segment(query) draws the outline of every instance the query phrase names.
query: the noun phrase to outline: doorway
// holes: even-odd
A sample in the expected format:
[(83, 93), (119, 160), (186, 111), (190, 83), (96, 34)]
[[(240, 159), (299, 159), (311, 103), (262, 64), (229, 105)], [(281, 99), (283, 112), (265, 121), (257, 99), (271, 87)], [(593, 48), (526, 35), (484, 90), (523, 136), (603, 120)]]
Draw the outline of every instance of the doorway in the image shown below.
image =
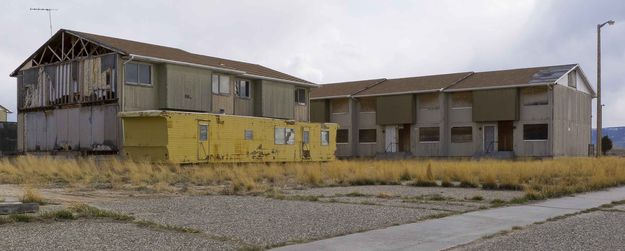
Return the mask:
[(498, 129), (497, 131), (498, 139), (498, 151), (513, 151), (513, 121), (499, 121), (497, 125)]
[(399, 152), (410, 152), (410, 147), (411, 143), (410, 139), (411, 137), (411, 128), (410, 124), (406, 124), (402, 126), (401, 125), (398, 131), (398, 147)]
[(485, 153), (489, 153), (497, 151), (497, 126), (494, 124), (488, 124), (483, 126), (483, 150)]
[(391, 126), (385, 126), (384, 132), (385, 134), (385, 152), (389, 152), (394, 153), (392, 152), (397, 152), (398, 149), (397, 144), (398, 146), (397, 131), (397, 126), (393, 125), (389, 125)]
[(198, 160), (207, 160), (209, 156), (208, 132), (208, 122), (203, 121), (199, 121), (198, 124), (197, 137), (198, 141), (198, 145), (197, 156)]

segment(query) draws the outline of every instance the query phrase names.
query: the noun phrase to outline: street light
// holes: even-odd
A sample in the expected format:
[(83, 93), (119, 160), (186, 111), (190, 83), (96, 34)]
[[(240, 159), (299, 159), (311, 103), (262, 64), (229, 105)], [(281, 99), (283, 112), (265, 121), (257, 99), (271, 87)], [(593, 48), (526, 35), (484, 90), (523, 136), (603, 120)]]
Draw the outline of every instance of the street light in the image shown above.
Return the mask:
[(602, 152), (602, 114), (601, 91), (601, 34), (601, 28), (607, 24), (614, 25), (616, 21), (610, 20), (608, 21), (597, 25), (597, 118), (596, 141), (596, 155), (597, 157), (601, 156)]

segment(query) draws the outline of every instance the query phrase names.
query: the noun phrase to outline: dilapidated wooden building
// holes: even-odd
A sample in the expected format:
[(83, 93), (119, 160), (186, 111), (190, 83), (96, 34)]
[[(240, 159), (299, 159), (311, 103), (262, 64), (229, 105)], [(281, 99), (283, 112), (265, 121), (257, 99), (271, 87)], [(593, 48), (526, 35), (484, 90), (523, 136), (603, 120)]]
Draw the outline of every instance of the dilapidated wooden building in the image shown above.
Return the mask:
[(159, 109), (265, 117), (302, 121), (309, 121), (308, 95), (311, 87), (317, 87), (314, 83), (259, 65), (191, 53), (180, 49), (69, 30), (61, 29), (12, 72), (11, 76), (17, 78), (18, 92), (18, 147), (18, 152), (52, 152), (117, 153), (122, 146), (123, 130), (117, 112)]

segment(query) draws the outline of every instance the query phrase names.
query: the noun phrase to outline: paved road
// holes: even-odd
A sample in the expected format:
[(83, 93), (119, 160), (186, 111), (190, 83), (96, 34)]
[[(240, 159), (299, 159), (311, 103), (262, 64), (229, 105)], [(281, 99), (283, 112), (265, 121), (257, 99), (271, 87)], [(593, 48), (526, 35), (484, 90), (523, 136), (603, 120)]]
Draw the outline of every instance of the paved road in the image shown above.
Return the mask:
[(503, 230), (508, 230), (516, 226), (524, 226), (558, 216), (578, 212), (612, 202), (625, 199), (625, 186), (604, 191), (582, 194), (576, 196), (549, 200), (540, 203), (492, 209), (467, 213), (449, 217), (365, 232), (327, 239), (304, 244), (283, 247), (275, 250), (441, 250), (472, 242), (484, 236), (495, 234)]

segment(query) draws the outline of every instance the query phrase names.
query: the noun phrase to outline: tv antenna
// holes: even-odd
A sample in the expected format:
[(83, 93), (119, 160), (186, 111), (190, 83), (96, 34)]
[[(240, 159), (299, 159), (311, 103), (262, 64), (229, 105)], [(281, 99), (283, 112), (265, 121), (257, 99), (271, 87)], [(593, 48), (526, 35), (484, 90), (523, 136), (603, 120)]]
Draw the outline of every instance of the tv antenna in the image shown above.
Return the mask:
[(48, 12), (49, 20), (50, 31), (51, 37), (53, 34), (52, 24), (51, 13), (53, 11), (58, 11), (58, 9), (44, 8), (30, 8), (31, 11), (46, 11)]

